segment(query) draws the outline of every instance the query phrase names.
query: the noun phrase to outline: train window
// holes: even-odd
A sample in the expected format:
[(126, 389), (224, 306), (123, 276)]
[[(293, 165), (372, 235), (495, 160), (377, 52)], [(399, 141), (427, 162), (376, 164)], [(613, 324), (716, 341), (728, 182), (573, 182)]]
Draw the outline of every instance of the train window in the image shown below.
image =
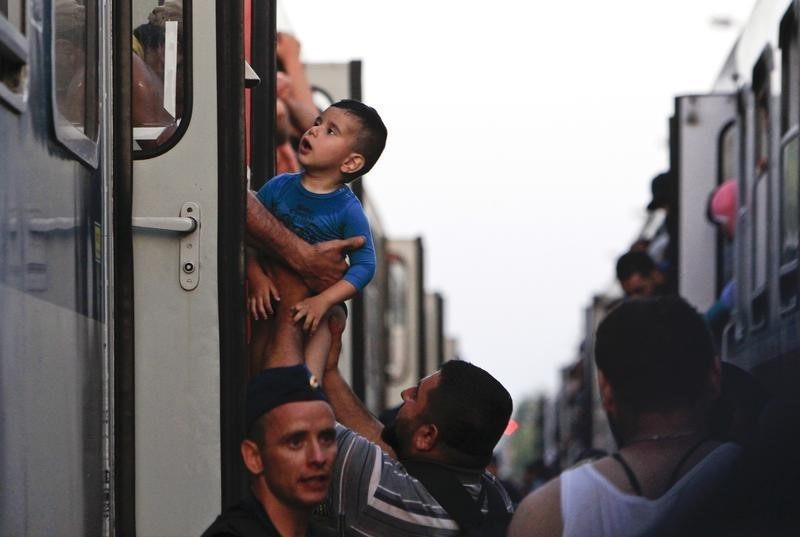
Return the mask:
[(98, 50), (98, 4), (96, 0), (57, 0), (53, 7), (53, 39), (52, 43), (53, 73), (53, 107), (56, 135), (61, 142), (87, 163), (97, 166), (98, 102), (99, 59)]
[(755, 95), (755, 119), (754, 123), (755, 131), (755, 175), (758, 176), (766, 172), (769, 164), (769, 127), (770, 119), (769, 96), (769, 85), (765, 82), (763, 86), (757, 89)]
[(800, 167), (798, 161), (800, 157), (800, 138), (794, 136), (783, 146), (781, 168), (783, 179), (781, 201), (782, 205), (781, 238), (781, 264), (784, 265), (797, 259), (798, 253), (798, 244), (800, 225), (798, 202), (800, 198), (800, 189), (798, 185), (800, 177)]
[(781, 129), (780, 206), (780, 291), (781, 311), (786, 312), (791, 311), (797, 304), (798, 278), (798, 244), (800, 240), (800, 72), (800, 50), (798, 46), (798, 29), (794, 6), (788, 10), (781, 23), (779, 40), (782, 53)]
[(718, 178), (719, 182), (729, 179), (738, 177), (738, 128), (737, 124), (733, 123), (725, 128), (721, 136), (721, 153), (720, 157), (721, 163), (720, 169), (721, 177)]
[(0, 101), (5, 102), (17, 111), (22, 111), (24, 107), (27, 79), (27, 42), (24, 37), (26, 33), (25, 14), (25, 0), (0, 0)]
[(189, 103), (189, 70), (183, 67), (190, 64), (188, 43), (186, 39), (189, 34), (188, 17), (191, 5), (190, 1), (167, 0), (133, 0), (133, 55), (132, 60), (133, 92), (131, 97), (134, 150), (135, 158), (149, 158), (166, 151), (176, 143), (187, 127)]
[(779, 40), (781, 51), (781, 60), (782, 64), (781, 75), (782, 86), (781, 97), (781, 133), (785, 134), (791, 129), (797, 127), (800, 116), (800, 70), (800, 50), (798, 46), (798, 29), (794, 6), (792, 6), (785, 15), (781, 23)]
[(767, 298), (768, 257), (769, 187), (770, 123), (770, 91), (771, 51), (767, 47), (753, 70), (754, 121), (754, 160), (752, 166), (753, 181), (752, 200), (752, 278), (752, 306), (753, 328), (757, 329), (764, 325), (768, 309)]

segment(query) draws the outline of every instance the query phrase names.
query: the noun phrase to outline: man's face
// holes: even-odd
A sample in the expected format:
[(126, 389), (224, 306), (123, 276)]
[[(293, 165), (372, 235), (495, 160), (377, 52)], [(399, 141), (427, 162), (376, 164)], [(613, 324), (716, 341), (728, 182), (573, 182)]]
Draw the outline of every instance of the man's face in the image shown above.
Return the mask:
[(322, 401), (304, 401), (285, 404), (271, 410), (266, 416), (264, 426), (264, 440), (260, 452), (263, 468), (263, 475), (268, 489), (272, 496), (284, 505), (303, 508), (312, 507), (322, 502), (326, 496), (337, 451), (334, 415), (330, 406)]
[(423, 416), (427, 408), (430, 394), (441, 382), (441, 373), (437, 372), (422, 379), (417, 386), (407, 388), (401, 394), (403, 403), (398, 412), (394, 422), (382, 430), (382, 439), (393, 448), (400, 459), (407, 458), (414, 454), (412, 439), (414, 433), (423, 422)]
[(298, 160), (307, 169), (319, 172), (340, 173), (340, 167), (354, 151), (356, 139), (360, 126), (358, 119), (344, 110), (336, 107), (329, 107), (316, 120), (313, 126), (305, 132), (301, 139), (298, 150)]
[(624, 280), (621, 284), (624, 292), (627, 297), (637, 297), (642, 298), (654, 296), (657, 288), (657, 283), (652, 275), (643, 275), (640, 273), (634, 273)]

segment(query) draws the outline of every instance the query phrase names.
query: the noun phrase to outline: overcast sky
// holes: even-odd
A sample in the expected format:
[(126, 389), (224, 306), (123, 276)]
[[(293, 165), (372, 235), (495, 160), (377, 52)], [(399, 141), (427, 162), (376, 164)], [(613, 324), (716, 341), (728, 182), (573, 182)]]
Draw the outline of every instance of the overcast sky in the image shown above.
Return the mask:
[[(506, 385), (516, 400), (540, 390), (555, 391), (560, 367), (574, 360), (582, 334), (581, 317), (593, 294), (610, 287), (616, 257), (628, 247), (643, 222), (651, 178), (668, 167), (668, 122), (675, 94), (707, 93), (753, 4), (754, 0), (674, 0), (659, 2), (637, 0), (552, 2), (421, 0), (390, 2), (371, 0), (282, 0), (284, 20), (301, 41), (303, 60), (309, 62), (363, 60), (364, 100), (378, 109), (390, 131), (384, 156), (366, 179), (365, 187), (376, 201), (384, 228), (395, 238), (423, 236), (427, 287), (441, 292), (446, 298), (446, 332), (458, 339), (461, 357), (488, 369)], [(733, 19), (731, 28), (710, 24), (715, 16)]]

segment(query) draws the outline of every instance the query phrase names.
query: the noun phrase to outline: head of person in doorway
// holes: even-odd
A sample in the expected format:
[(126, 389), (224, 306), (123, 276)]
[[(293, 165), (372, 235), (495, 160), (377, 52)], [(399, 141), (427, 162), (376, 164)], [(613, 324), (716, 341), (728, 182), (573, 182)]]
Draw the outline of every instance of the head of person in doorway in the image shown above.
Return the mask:
[(468, 362), (453, 360), (445, 363), (439, 371), (421, 380), (418, 384), (403, 391), (401, 395), (403, 402), (394, 421), (382, 430), (381, 437), (395, 452), (400, 460), (419, 458), (467, 468), (483, 469), (489, 464), (494, 449), (507, 426), (513, 406), (510, 394), (497, 380), (484, 370)]
[(334, 414), (316, 380), (304, 365), (264, 369), (249, 382), (246, 398), (248, 436), (240, 443), (243, 462), (252, 477), (252, 491), (276, 527), (281, 530), (282, 518), (307, 519), (313, 507), (323, 501), (326, 496), (337, 451)]
[(629, 251), (618, 258), (616, 265), (616, 275), (626, 297), (648, 297), (658, 295), (664, 283), (664, 276), (650, 256), (645, 251)]

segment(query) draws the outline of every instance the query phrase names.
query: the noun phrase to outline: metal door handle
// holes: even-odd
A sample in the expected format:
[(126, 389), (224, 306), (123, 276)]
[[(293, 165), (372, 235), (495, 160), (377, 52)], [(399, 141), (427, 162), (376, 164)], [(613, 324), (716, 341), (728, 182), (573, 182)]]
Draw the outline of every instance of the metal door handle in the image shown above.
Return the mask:
[(180, 285), (185, 291), (190, 291), (196, 288), (199, 282), (199, 245), (201, 222), (199, 205), (194, 202), (188, 202), (183, 205), (179, 217), (132, 217), (132, 228), (142, 230), (151, 230), (176, 232), (181, 234), (178, 273)]
[(188, 233), (193, 232), (197, 227), (197, 221), (191, 217), (132, 217), (132, 227), (136, 229), (147, 229)]

